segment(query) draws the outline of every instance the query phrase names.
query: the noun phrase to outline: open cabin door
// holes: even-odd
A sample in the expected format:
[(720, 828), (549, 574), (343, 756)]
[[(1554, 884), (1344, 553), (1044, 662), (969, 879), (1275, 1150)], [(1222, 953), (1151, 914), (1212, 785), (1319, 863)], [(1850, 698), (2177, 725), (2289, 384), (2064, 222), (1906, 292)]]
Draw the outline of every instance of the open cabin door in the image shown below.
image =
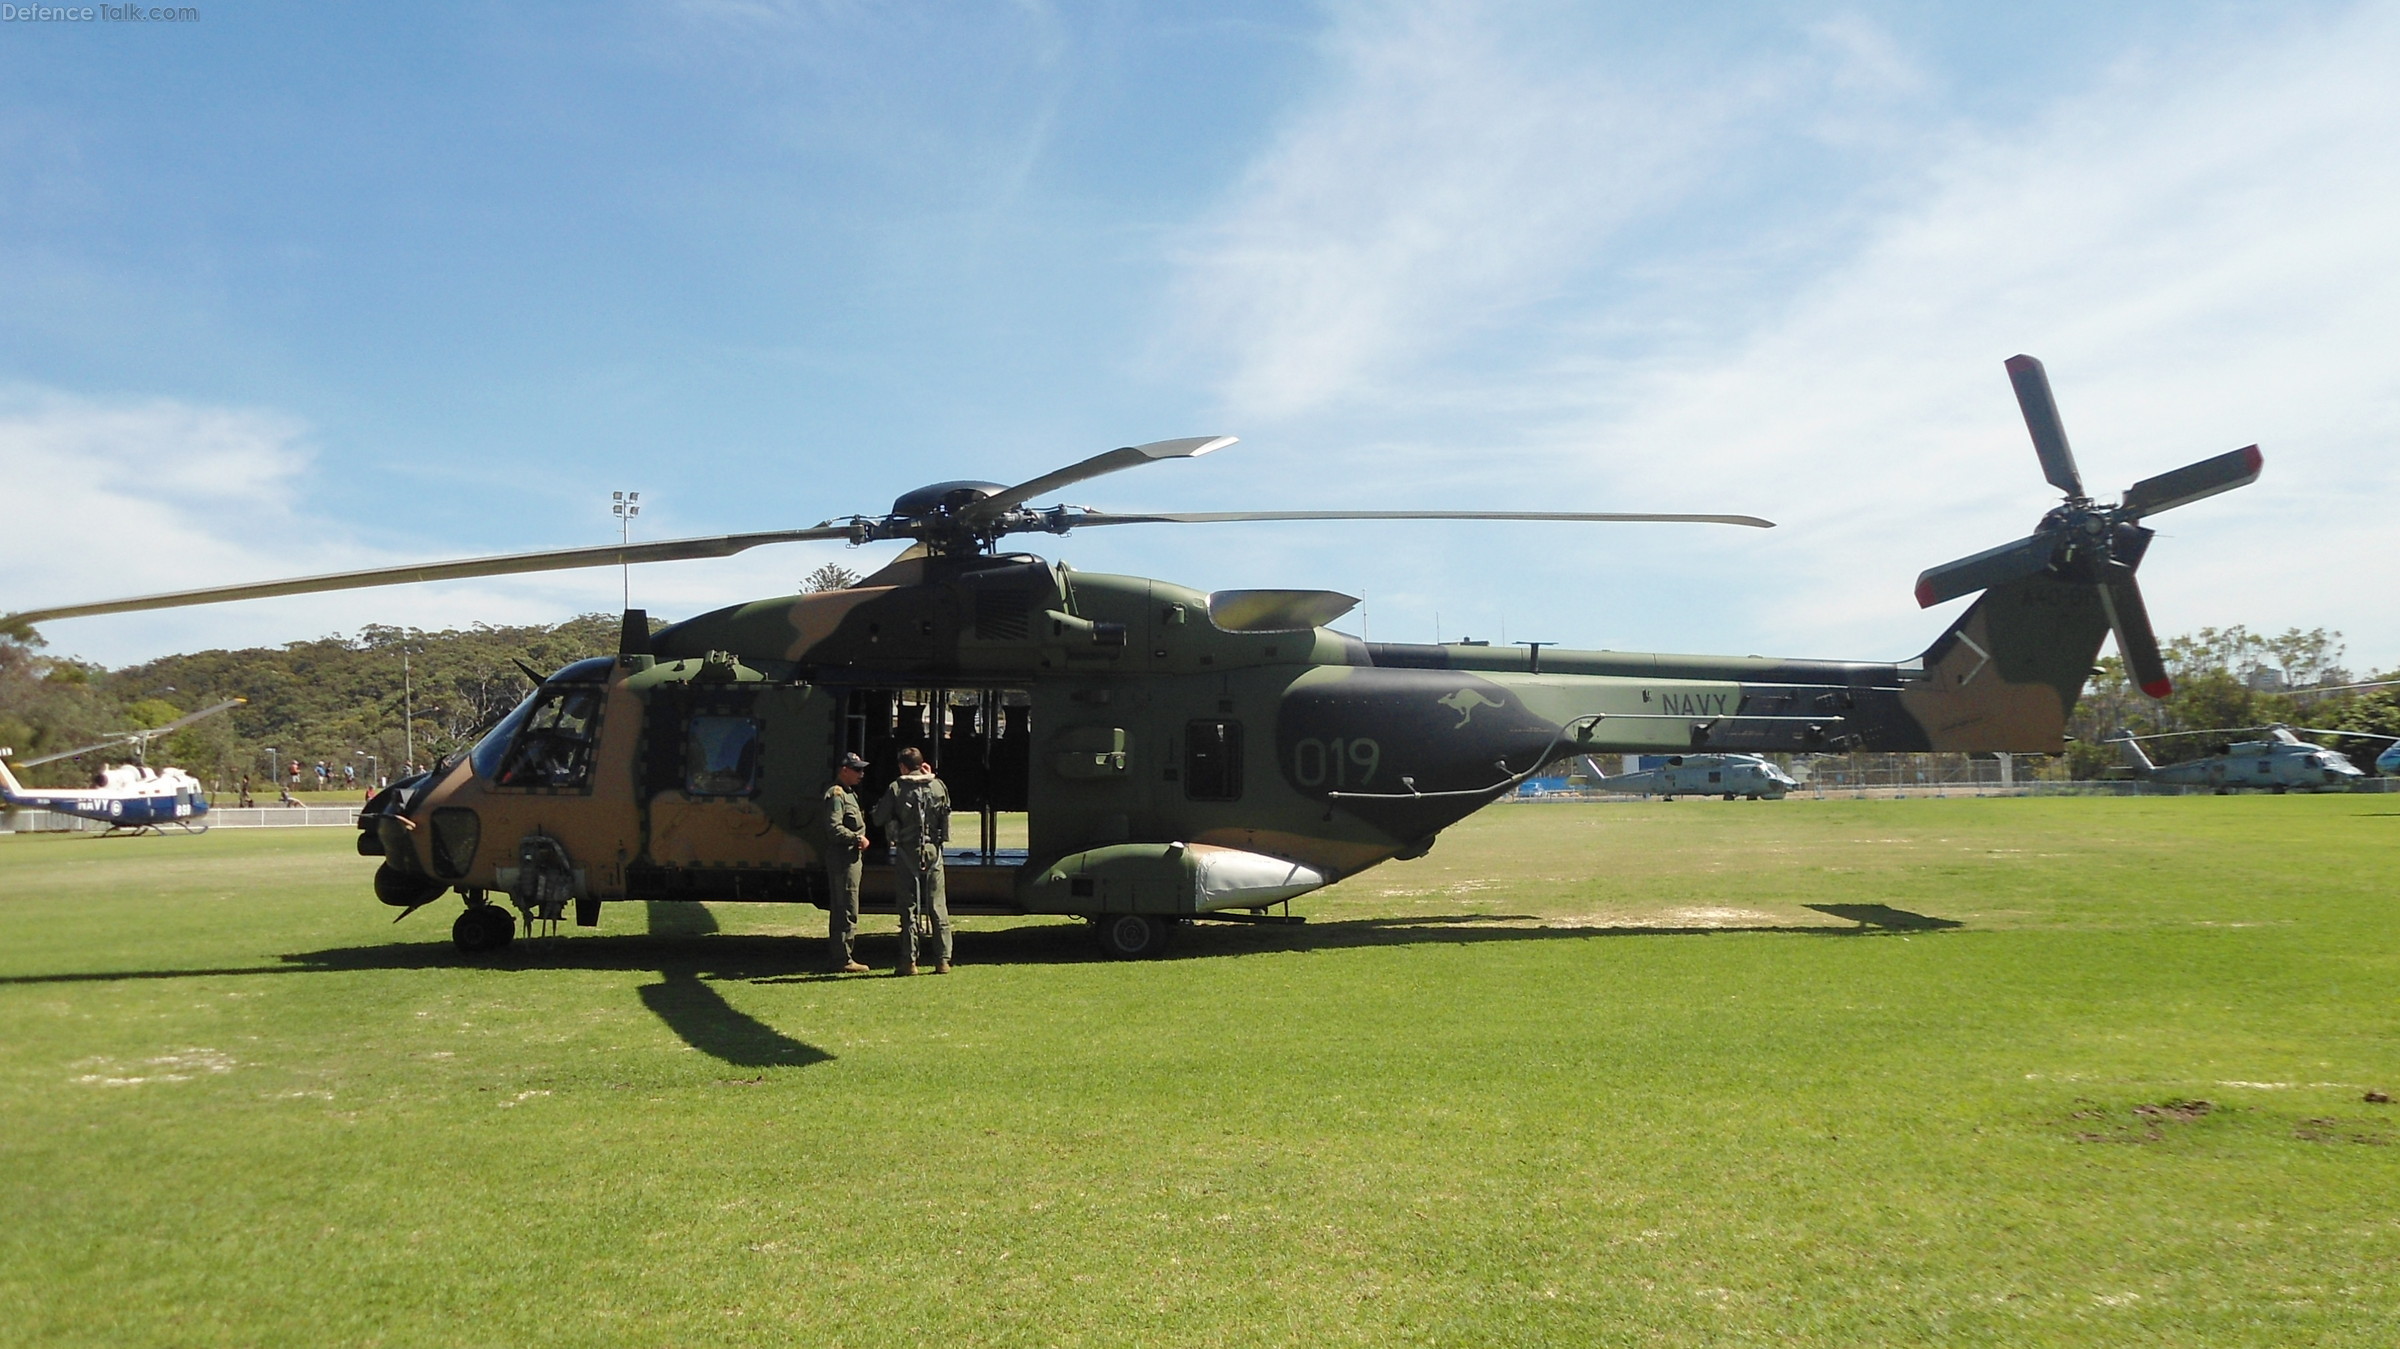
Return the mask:
[[(859, 798), (870, 809), (897, 775), (897, 754), (903, 747), (919, 747), (948, 788), (953, 806), (952, 838), (946, 846), (949, 890), (953, 906), (1014, 910), (1014, 872), (1025, 860), (1022, 847), (1002, 847), (998, 816), (1028, 809), (1032, 695), (1021, 689), (855, 687), (845, 693), (841, 745), (869, 762)], [(893, 892), (884, 830), (870, 821), (869, 866), (864, 888), (868, 898), (887, 901)]]

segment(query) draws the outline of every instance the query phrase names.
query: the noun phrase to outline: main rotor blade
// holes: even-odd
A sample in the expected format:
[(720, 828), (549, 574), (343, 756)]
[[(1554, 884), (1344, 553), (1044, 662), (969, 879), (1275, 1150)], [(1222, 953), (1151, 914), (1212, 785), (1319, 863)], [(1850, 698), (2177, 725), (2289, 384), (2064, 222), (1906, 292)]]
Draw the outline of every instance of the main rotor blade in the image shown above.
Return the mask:
[(2400, 740), (2400, 736), (2344, 729), (2296, 727), (2292, 729), (2311, 734), (2393, 741)]
[(1115, 449), (1043, 475), (973, 503), (959, 514), (970, 524), (988, 522), (1031, 499), (1068, 485), (1163, 459), (1197, 457), (1237, 442), (1237, 436), (1180, 438)]
[(101, 742), (18, 762), (19, 767), (31, 768), (99, 750), (115, 748), (128, 744), (156, 739), (202, 719), (246, 702), (245, 698), (235, 697), (183, 717), (159, 727), (139, 729), (112, 734)]
[(2100, 596), (2120, 653), (2134, 682), (2149, 698), (2164, 699), (2174, 691), (2132, 569), (2112, 560), (2103, 565)]
[(14, 760), (15, 766), (19, 768), (31, 768), (97, 751), (120, 748), (131, 740), (132, 736), (120, 735), (95, 743), (30, 759)]
[(2142, 518), (2255, 482), (2263, 465), (2263, 455), (2255, 444), (2136, 482), (2125, 494), (2120, 510), (2128, 518)]
[(166, 735), (205, 718), (246, 703), (246, 698), (235, 697), (218, 702), (211, 706), (184, 716), (162, 726), (131, 733), (136, 736), (156, 737)]
[(844, 525), (662, 541), (635, 545), (607, 545), (378, 568), (282, 580), (206, 588), (100, 602), (27, 610), (0, 616), (0, 629), (58, 619), (338, 590), (543, 571), (726, 556), (765, 544), (850, 538), (853, 526)]
[(2047, 480), (2072, 497), (2080, 498), (2086, 495), (2054, 401), (2044, 367), (2038, 359), (2022, 354), (2008, 358), (2005, 364)]
[(1679, 523), (1710, 523), (1773, 529), (1774, 522), (1746, 515), (1630, 513), (1407, 511), (1279, 511), (1257, 512), (1129, 513), (1079, 511), (1074, 521), (1076, 526), (1151, 523), (1210, 523), (1264, 521), (1373, 520), (1462, 520)]
[(2050, 563), (2059, 541), (2050, 535), (2036, 534), (1925, 570), (1916, 581), (1915, 594), (1921, 608), (1928, 608), (1948, 600), (2041, 573)]

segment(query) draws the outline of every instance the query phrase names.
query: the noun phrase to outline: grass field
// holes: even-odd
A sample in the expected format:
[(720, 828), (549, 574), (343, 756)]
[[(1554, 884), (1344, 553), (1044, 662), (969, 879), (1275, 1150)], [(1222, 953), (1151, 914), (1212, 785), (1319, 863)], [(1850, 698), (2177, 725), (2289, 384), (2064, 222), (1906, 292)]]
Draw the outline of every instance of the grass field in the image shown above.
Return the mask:
[[(602, 925), (477, 966), (452, 954), (447, 903), (392, 926), (343, 830), (218, 832), (196, 839), (0, 838), (0, 1341), (19, 1344), (1860, 1344), (2389, 1345), (2400, 1341), (2400, 1108), (2362, 1099), (2400, 1086), (2400, 802), (2376, 796), (1501, 806), (1451, 831), (1427, 859), (1379, 869), (1304, 902), (1305, 929), (1194, 928), (1165, 962), (1101, 962), (1076, 926), (1036, 920), (968, 920), (953, 977), (819, 979), (815, 910), (610, 908)], [(869, 959), (889, 961), (891, 919), (870, 920)]]

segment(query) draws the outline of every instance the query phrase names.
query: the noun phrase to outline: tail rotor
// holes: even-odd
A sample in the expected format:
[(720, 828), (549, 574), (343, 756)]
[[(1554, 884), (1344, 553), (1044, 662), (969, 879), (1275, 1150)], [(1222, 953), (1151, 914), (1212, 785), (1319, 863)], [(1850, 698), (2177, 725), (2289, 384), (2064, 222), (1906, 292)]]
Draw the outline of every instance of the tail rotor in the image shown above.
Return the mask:
[(2163, 699), (2173, 691), (2134, 573), (2154, 533), (2139, 522), (2147, 517), (2245, 485), (2258, 478), (2264, 458), (2255, 444), (2134, 483), (2117, 504), (2096, 503), (2087, 495), (2041, 362), (2027, 354), (2010, 357), (2006, 365), (2046, 480), (2065, 494), (2063, 503), (2046, 514), (2028, 537), (1925, 570), (1917, 580), (1916, 595), (1921, 608), (2044, 572), (2094, 586), (2132, 680), (2150, 697)]

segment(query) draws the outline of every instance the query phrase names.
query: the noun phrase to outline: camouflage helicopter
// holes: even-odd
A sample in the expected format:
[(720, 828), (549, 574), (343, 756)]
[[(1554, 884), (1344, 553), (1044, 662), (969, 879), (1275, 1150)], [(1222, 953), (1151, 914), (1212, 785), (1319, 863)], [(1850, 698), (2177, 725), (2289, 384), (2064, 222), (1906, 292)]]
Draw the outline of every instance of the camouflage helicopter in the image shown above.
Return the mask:
[[(1029, 502), (1091, 477), (1222, 449), (1230, 437), (1189, 438), (1117, 449), (1012, 486), (959, 480), (908, 491), (888, 511), (791, 530), (538, 552), (302, 578), (21, 612), (1, 624), (417, 581), (716, 556), (783, 541), (908, 541), (906, 552), (855, 586), (737, 604), (653, 631), (639, 610), (626, 613), (619, 650), (558, 669), (471, 750), (378, 795), (361, 816), (360, 852), (381, 858), (374, 893), (405, 912), (454, 890), (465, 900), (452, 934), (466, 950), (505, 944), (522, 919), (595, 923), (602, 904), (618, 900), (825, 902), (812, 823), (838, 754), (863, 753), (878, 792), (899, 746), (923, 748), (980, 834), (948, 859), (953, 911), (1082, 915), (1113, 956), (1156, 955), (1186, 920), (1294, 921), (1270, 908), (1387, 860), (1424, 855), (1443, 829), (1509, 792), (1542, 765), (1576, 754), (1884, 750), (2055, 752), (2100, 645), (2111, 630), (2145, 691), (2163, 696), (2167, 679), (2132, 576), (2150, 537), (2141, 518), (2255, 480), (2261, 461), (2254, 445), (2140, 482), (2113, 506), (2085, 496), (2039, 362), (2020, 356), (2007, 363), (2046, 475), (2067, 494), (2028, 538), (1924, 572), (1916, 589), (1922, 605), (1985, 592), (1918, 657), (1887, 663), (1367, 642), (1329, 628), (1357, 601), (1319, 589), (1202, 591), (1159, 580), (1088, 573), (999, 547), (1004, 538), (1104, 526), (1293, 520), (1438, 519), (1709, 522), (1764, 527), (1756, 517), (1593, 513), (1306, 511), (1128, 514)], [(1028, 812), (1026, 848), (998, 847), (997, 813)], [(865, 898), (890, 906), (892, 870), (869, 865)]]

